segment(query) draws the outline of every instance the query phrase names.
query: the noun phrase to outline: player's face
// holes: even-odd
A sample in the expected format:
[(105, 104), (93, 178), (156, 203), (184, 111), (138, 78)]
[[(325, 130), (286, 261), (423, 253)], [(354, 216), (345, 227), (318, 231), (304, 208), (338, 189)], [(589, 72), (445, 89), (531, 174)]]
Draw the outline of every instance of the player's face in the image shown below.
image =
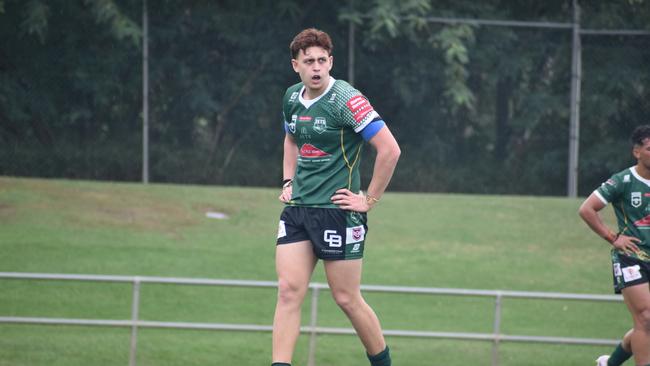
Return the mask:
[(635, 145), (633, 150), (633, 154), (637, 160), (639, 164), (644, 166), (646, 170), (650, 171), (650, 138), (647, 138), (642, 141), (644, 143), (641, 145)]
[(297, 59), (291, 60), (294, 71), (300, 75), (301, 80), (305, 86), (307, 94), (305, 97), (312, 99), (323, 93), (326, 89), (329, 83), (329, 73), (333, 64), (333, 57), (329, 55), (327, 51), (321, 47), (313, 46), (299, 52)]

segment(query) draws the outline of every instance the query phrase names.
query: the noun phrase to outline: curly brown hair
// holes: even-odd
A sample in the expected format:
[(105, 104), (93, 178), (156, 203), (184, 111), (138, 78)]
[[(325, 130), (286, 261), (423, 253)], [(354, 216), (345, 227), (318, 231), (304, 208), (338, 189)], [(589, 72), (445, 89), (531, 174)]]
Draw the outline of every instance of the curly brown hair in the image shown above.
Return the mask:
[(306, 51), (307, 48), (315, 46), (320, 47), (327, 51), (330, 56), (333, 49), (333, 45), (330, 36), (326, 32), (313, 28), (309, 28), (302, 31), (296, 35), (290, 44), (289, 48), (290, 48), (292, 58), (297, 60), (300, 50)]
[(630, 139), (632, 143), (636, 146), (641, 146), (644, 144), (644, 140), (648, 138), (650, 138), (650, 125), (643, 125), (636, 127), (632, 134)]

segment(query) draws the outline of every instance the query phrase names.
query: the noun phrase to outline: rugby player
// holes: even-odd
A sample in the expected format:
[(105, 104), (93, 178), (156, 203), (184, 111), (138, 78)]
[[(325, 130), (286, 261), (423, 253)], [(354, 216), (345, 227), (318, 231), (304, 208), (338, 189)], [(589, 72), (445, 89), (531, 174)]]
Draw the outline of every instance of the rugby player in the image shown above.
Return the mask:
[[(392, 176), (400, 154), (399, 146), (386, 124), (364, 95), (343, 80), (337, 80), (329, 75), (333, 65), (332, 42), (328, 34), (310, 27), (297, 34), (290, 45), (292, 67), (302, 81), (287, 89), (283, 99), (284, 130), (285, 128), (282, 191), (278, 199), (286, 204), (279, 221), (276, 250), (276, 270), (278, 278), (278, 293), (273, 326), (273, 366), (286, 366), (291, 364), (295, 345), (300, 332), (301, 306), (313, 271), (318, 260), (322, 259), (328, 283), (335, 301), (349, 319), (362, 343), (371, 366), (390, 366), (391, 358), (377, 316), (361, 295), (360, 287), (365, 239), (368, 231), (367, 214), (380, 200)], [(376, 151), (372, 177), (365, 193), (361, 191), (359, 167), (364, 142), (368, 142)]]
[[(634, 166), (615, 174), (598, 188), (584, 201), (579, 210), (580, 215), (590, 228), (612, 246), (611, 254), (615, 293), (621, 293), (633, 320), (633, 328), (629, 336), (629, 346), (625, 347), (625, 341), (619, 345), (611, 356), (601, 356), (597, 361), (601, 365), (620, 365), (633, 355), (637, 366), (650, 365), (650, 289), (649, 285), (650, 273), (650, 125), (636, 127), (632, 134), (632, 153), (637, 162)], [(618, 225), (617, 230), (612, 230), (604, 224), (598, 213), (610, 202), (613, 206)]]

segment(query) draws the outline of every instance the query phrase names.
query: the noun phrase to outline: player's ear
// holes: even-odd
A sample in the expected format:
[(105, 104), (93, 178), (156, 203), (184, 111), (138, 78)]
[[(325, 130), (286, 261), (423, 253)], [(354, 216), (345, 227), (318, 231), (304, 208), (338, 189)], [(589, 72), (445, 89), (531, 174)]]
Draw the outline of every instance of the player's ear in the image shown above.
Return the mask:
[(298, 72), (298, 60), (292, 58), (291, 61), (292, 66), (295, 72)]
[(639, 146), (635, 144), (632, 151), (633, 156), (637, 159), (641, 158), (640, 157), (640, 146)]
[(330, 55), (329, 58), (329, 70), (327, 71), (331, 71), (332, 67), (333, 69), (333, 64), (334, 60), (333, 56)]

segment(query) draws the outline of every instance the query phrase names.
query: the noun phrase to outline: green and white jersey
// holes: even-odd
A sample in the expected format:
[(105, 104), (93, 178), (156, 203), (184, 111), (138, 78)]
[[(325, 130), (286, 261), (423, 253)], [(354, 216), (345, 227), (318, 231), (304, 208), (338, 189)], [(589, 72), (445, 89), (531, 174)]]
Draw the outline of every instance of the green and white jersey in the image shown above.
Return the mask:
[(363, 139), (360, 133), (367, 125), (379, 116), (367, 99), (357, 90), (344, 81), (331, 78), (328, 87), (322, 95), (312, 100), (304, 100), (302, 96), (305, 88), (302, 82), (288, 88), (283, 99), (283, 112), (286, 133), (291, 134), (298, 147), (299, 152), (295, 176), (293, 177), (292, 198), (289, 205), (333, 208), (338, 207), (331, 202), (331, 197), (337, 189), (346, 188), (356, 193), (360, 191), (360, 178), (359, 169)]
[(638, 174), (635, 167), (632, 167), (615, 174), (598, 188), (594, 192), (605, 204), (612, 203), (617, 220), (620, 233), (626, 235), (635, 237), (643, 241), (638, 245), (642, 252), (632, 256), (644, 261), (650, 262), (650, 180), (645, 179)]

